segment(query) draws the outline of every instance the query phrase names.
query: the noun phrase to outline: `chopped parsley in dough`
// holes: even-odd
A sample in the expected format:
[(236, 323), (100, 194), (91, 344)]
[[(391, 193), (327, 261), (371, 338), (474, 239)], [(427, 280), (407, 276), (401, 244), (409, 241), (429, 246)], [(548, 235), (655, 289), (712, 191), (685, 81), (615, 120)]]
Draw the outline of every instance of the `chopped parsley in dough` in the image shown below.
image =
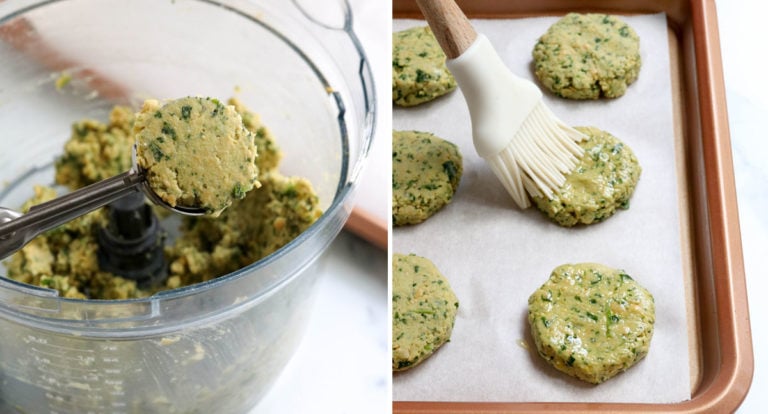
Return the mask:
[(249, 193), (245, 199), (234, 203), (217, 218), (205, 217), (185, 217), (182, 228), (183, 234), (167, 252), (170, 264), (170, 275), (168, 283), (174, 287), (211, 279), (246, 266), (272, 253), (292, 240), (316, 221), (321, 215), (318, 205), (319, 201), (309, 181), (299, 177), (286, 177), (275, 171), (261, 177), (263, 188)]
[(147, 100), (137, 115), (133, 129), (137, 142), (137, 163), (146, 173), (149, 186), (160, 198), (171, 206), (201, 208), (210, 214), (217, 215), (235, 200), (244, 198), (247, 192), (259, 186), (256, 162), (257, 150), (253, 135), (243, 124), (242, 119), (233, 106), (221, 104), (217, 99), (190, 97), (169, 101), (161, 106), (157, 100)]
[(82, 120), (74, 123), (71, 129), (71, 136), (64, 146), (64, 155), (56, 160), (56, 183), (74, 189), (83, 187), (128, 171), (132, 165), (132, 148), (134, 141), (132, 133), (132, 127), (134, 119), (134, 113), (129, 107), (117, 106), (110, 111), (108, 123), (105, 124), (94, 120)]
[(445, 65), (446, 57), (429, 27), (417, 27), (393, 33), (392, 58), (392, 88), (393, 102), (398, 105), (406, 107), (418, 105), (435, 99), (452, 91), (456, 88), (456, 81)]
[[(91, 298), (106, 299), (118, 299), (142, 296), (135, 283), (136, 282), (99, 270), (97, 233), (106, 223), (106, 209), (98, 209), (38, 236), (17, 252), (5, 264), (9, 277), (17, 281), (58, 290), (61, 297), (81, 299)], [(26, 213), (31, 206), (54, 199), (57, 193), (49, 187), (36, 186), (33, 198), (23, 205), (21, 211)]]
[(393, 224), (398, 226), (423, 222), (450, 202), (459, 185), (463, 170), (462, 156), (457, 146), (430, 133), (414, 131), (393, 131), (392, 154), (392, 204)]
[[(58, 290), (62, 297), (85, 299), (125, 299), (149, 296), (157, 291), (180, 287), (219, 277), (250, 264), (272, 253), (292, 240), (314, 223), (320, 216), (319, 200), (310, 182), (304, 178), (283, 176), (278, 169), (282, 155), (271, 132), (264, 126), (258, 116), (233, 99), (228, 102), (242, 117), (243, 123), (255, 140), (259, 155), (256, 159), (262, 188), (247, 193), (243, 200), (236, 200), (219, 216), (184, 217), (179, 229), (180, 235), (172, 244), (165, 247), (169, 276), (164, 285), (150, 290), (138, 289), (136, 282), (99, 270), (97, 233), (106, 222), (106, 209), (97, 210), (37, 237), (5, 262), (9, 277), (22, 282)], [(71, 137), (64, 147), (64, 153), (56, 165), (56, 183), (75, 189), (126, 171), (130, 166), (133, 113), (128, 107), (114, 107), (107, 125), (88, 119), (74, 124)], [(27, 211), (30, 206), (52, 199), (57, 195), (52, 188), (35, 187), (35, 196), (24, 205), (22, 211)]]
[(615, 98), (623, 95), (629, 85), (637, 79), (641, 65), (641, 58), (639, 50), (639, 37), (633, 29), (616, 16), (601, 14), (586, 14), (570, 13), (551, 26), (545, 34), (541, 36), (533, 50), (534, 72), (542, 84), (553, 93), (564, 98), (581, 99)]
[(528, 321), (539, 354), (558, 370), (590, 383), (599, 384), (634, 365), (648, 353), (655, 323), (655, 306), (653, 296), (635, 280), (623, 271), (594, 263), (566, 264), (554, 269), (549, 279), (529, 297)]
[(447, 281), (430, 260), (414, 255), (393, 254), (392, 271), (392, 371), (406, 370), (422, 362), (450, 339), (459, 305), (459, 301)]
[(575, 127), (589, 138), (578, 143), (585, 151), (576, 168), (566, 176), (566, 182), (554, 192), (552, 199), (544, 197), (532, 197), (538, 209), (547, 214), (553, 221), (562, 226), (569, 227), (578, 224), (590, 224), (602, 221), (613, 215), (619, 209), (629, 209), (629, 202), (639, 179), (642, 170), (636, 157), (631, 149), (617, 138), (606, 132), (593, 127)]

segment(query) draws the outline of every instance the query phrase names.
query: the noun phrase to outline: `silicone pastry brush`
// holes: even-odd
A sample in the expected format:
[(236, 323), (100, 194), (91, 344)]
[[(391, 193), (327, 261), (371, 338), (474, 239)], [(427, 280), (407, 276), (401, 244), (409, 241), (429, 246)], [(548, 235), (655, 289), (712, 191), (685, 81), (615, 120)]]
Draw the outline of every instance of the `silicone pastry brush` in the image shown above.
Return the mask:
[(584, 138), (583, 134), (561, 122), (543, 102), (542, 93), (535, 84), (512, 73), (496, 52), (487, 37), (476, 32), (467, 18), (453, 0), (418, 0), (416, 1), (447, 57), (447, 66), (454, 76), (464, 97), (470, 113), (474, 145), (478, 154), (488, 162), (491, 168), (519, 207), (524, 209), (531, 205), (527, 194), (552, 198), (553, 192), (565, 182), (565, 176), (575, 168), (578, 158), (584, 153), (577, 143)]

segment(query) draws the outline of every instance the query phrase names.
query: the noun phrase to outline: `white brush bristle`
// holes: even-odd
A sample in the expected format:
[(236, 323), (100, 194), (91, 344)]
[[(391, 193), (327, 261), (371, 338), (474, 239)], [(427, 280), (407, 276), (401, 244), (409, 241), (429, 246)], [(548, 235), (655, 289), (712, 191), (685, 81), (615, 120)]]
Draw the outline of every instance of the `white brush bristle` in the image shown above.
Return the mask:
[(560, 121), (541, 100), (534, 108), (510, 141), (507, 147), (495, 156), (487, 159), (490, 166), (518, 206), (523, 209), (529, 207), (530, 203), (526, 192), (533, 196), (544, 196), (552, 199), (553, 192), (565, 183), (565, 175), (574, 169), (584, 150), (576, 143), (586, 138), (583, 134)]

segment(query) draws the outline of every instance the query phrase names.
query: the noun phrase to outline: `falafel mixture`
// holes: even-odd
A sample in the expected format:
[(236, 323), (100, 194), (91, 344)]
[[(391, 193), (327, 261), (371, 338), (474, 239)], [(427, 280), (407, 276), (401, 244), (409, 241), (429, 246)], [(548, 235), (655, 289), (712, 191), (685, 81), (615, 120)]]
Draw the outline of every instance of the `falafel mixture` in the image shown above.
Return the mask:
[[(252, 133), (257, 146), (256, 164), (262, 188), (250, 192), (241, 200), (236, 200), (218, 217), (183, 217), (177, 240), (165, 247), (169, 276), (164, 284), (152, 290), (144, 290), (137, 287), (135, 282), (99, 269), (97, 233), (106, 221), (106, 209), (97, 210), (39, 236), (5, 262), (9, 277), (21, 282), (57, 290), (62, 297), (85, 299), (124, 299), (145, 297), (161, 290), (171, 289), (216, 278), (248, 265), (272, 253), (292, 240), (314, 223), (322, 215), (317, 194), (306, 178), (285, 176), (277, 169), (282, 155), (272, 135), (255, 113), (251, 112), (234, 98), (228, 102), (241, 115), (244, 127)], [(131, 108), (119, 106), (113, 109), (106, 124), (93, 120), (78, 121), (73, 125), (71, 137), (64, 147), (64, 154), (56, 163), (55, 183), (76, 189), (127, 171), (131, 165), (133, 139), (132, 130), (135, 117)], [(51, 187), (35, 187), (35, 195), (21, 209), (26, 212), (33, 205), (55, 198), (56, 192)]]

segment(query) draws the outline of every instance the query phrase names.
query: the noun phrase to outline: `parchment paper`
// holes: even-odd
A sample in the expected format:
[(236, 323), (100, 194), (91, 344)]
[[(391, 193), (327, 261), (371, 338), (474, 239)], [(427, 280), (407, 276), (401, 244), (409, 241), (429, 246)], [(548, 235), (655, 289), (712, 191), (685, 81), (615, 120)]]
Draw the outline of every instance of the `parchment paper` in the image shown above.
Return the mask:
[[(622, 139), (637, 155), (643, 171), (628, 211), (620, 211), (605, 222), (585, 227), (561, 228), (536, 209), (519, 210), (472, 146), (469, 115), (460, 91), (415, 108), (394, 108), (393, 129), (430, 131), (459, 145), (464, 157), (464, 176), (452, 203), (427, 221), (414, 226), (394, 228), (393, 252), (412, 253), (431, 259), (450, 282), (459, 299), (460, 307), (451, 340), (420, 366), (393, 376), (393, 395), (395, 401), (500, 401), (633, 402), (670, 403), (690, 399), (689, 357), (674, 142), (668, 37), (664, 14), (628, 16), (624, 18), (640, 35), (642, 66), (639, 77), (623, 97), (614, 100), (584, 101), (562, 100), (545, 91), (545, 102), (560, 118), (573, 126), (590, 125), (603, 129)], [(597, 262), (624, 270), (654, 294), (656, 306), (656, 326), (648, 356), (631, 369), (596, 387), (558, 372), (537, 355), (527, 322), (527, 299), (547, 278), (556, 265), (577, 262)], [(538, 38), (557, 18), (548, 17), (513, 20), (472, 20), (477, 30), (486, 34), (512, 71), (533, 81), (531, 50)], [(418, 21), (395, 20), (393, 31), (426, 23)]]

